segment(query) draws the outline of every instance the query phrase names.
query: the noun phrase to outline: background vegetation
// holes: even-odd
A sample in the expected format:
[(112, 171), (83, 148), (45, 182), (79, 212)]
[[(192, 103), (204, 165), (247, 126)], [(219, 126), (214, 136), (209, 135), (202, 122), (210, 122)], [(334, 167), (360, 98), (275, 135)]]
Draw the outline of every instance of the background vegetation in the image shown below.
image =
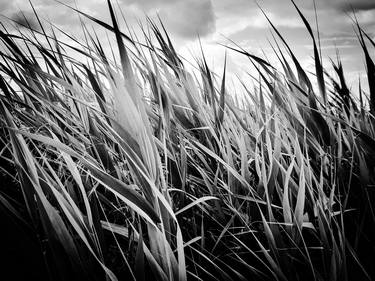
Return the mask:
[(344, 70), (339, 59), (332, 63), (336, 74), (331, 75), (323, 69), (319, 45), (308, 22), (296, 7), (311, 37), (315, 67), (313, 74), (305, 71), (282, 36), (270, 21), (276, 39), (274, 51), (280, 62), (280, 69), (238, 47), (227, 51), (241, 52), (258, 71), (258, 77), (248, 76), (255, 86), (250, 88), (243, 83), (243, 99), (236, 98), (226, 88), (226, 61), (221, 76), (211, 72), (203, 55), (197, 62), (195, 71), (189, 72), (175, 50), (162, 24), (150, 21), (144, 32), (144, 45), (136, 38), (121, 32), (112, 5), (107, 2), (113, 23), (107, 24), (76, 10), (115, 36), (111, 46), (113, 58), (103, 49), (101, 40), (82, 23), (85, 40), (81, 42), (71, 36), (75, 44), (64, 43), (55, 36), (56, 26), (46, 29), (37, 16), (39, 28), (10, 32), (3, 27), (0, 33), (2, 44), (0, 67), (0, 147), (1, 171), (0, 206), (3, 225), (1, 240), (5, 250), (2, 254), (15, 269), (4, 267), (13, 280), (33, 274), (40, 280), (246, 280), (370, 280), (374, 278), (375, 240), (374, 187), (375, 145), (374, 117), (375, 107), (375, 66), (371, 57), (375, 43), (357, 23), (353, 21), (366, 64), (369, 92), (364, 92), (359, 84), (359, 95), (353, 95), (346, 84)]

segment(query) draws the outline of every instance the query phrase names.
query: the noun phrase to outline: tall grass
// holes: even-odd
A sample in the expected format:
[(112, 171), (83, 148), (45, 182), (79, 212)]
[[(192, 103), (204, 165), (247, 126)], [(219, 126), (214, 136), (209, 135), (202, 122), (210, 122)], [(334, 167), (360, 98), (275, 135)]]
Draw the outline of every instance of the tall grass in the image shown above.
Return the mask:
[(323, 67), (319, 46), (312, 29), (300, 10), (296, 8), (312, 41), (316, 75), (308, 75), (278, 30), (269, 22), (279, 40), (275, 52), (280, 61), (281, 70), (240, 48), (230, 50), (242, 53), (258, 71), (259, 79), (249, 77), (257, 87), (250, 89), (243, 83), (244, 98), (240, 105), (226, 87), (226, 60), (221, 77), (210, 70), (203, 55), (197, 63), (197, 71), (193, 73), (186, 69), (163, 26), (150, 21), (144, 32), (145, 44), (121, 31), (112, 4), (108, 2), (112, 23), (108, 24), (76, 10), (115, 36), (111, 48), (119, 53), (110, 59), (99, 38), (82, 24), (85, 40), (81, 42), (71, 36), (69, 44), (57, 39), (55, 27), (48, 33), (35, 13), (40, 26), (11, 32), (3, 28), (0, 35), (3, 46), (0, 64), (1, 177), (9, 183), (0, 188), (0, 205), (17, 223), (25, 225), (38, 242), (50, 280), (216, 280), (370, 280), (375, 277), (373, 262), (375, 255), (374, 175), (375, 143), (374, 119), (375, 97), (375, 66), (371, 56), (375, 43), (356, 23), (357, 36), (366, 60), (369, 93), (359, 90), (359, 101), (348, 89), (341, 61), (332, 64), (337, 77), (331, 77)]

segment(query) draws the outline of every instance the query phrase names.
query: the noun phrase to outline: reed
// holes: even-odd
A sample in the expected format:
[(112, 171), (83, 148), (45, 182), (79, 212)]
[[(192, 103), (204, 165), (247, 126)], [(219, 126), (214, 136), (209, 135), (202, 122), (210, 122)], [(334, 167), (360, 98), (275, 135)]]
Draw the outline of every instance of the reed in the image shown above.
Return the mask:
[(375, 275), (372, 263), (375, 258), (374, 172), (375, 160), (374, 120), (375, 96), (375, 66), (371, 56), (375, 43), (358, 24), (354, 23), (366, 64), (369, 92), (364, 92), (359, 84), (359, 99), (346, 86), (344, 69), (339, 61), (333, 65), (338, 78), (330, 76), (323, 67), (318, 42), (310, 25), (300, 10), (295, 6), (311, 37), (315, 67), (315, 76), (308, 75), (283, 37), (269, 20), (270, 25), (285, 51), (278, 47), (274, 51), (280, 61), (280, 69), (238, 47), (227, 51), (242, 53), (257, 70), (260, 79), (249, 77), (257, 87), (250, 89), (242, 83), (243, 99), (240, 105), (226, 87), (226, 60), (221, 76), (210, 71), (203, 54), (197, 63), (197, 73), (188, 72), (163, 25), (149, 20), (143, 44), (133, 37), (122, 32), (110, 1), (107, 1), (112, 23), (105, 23), (80, 11), (75, 11), (115, 35), (111, 46), (117, 53), (113, 58), (109, 57), (100, 39), (83, 24), (84, 43), (73, 38), (75, 46), (57, 39), (54, 32), (48, 33), (36, 14), (40, 28), (19, 29), (17, 33), (1, 29), (0, 75), (1, 177), (7, 184), (0, 187), (0, 207), (18, 224), (23, 225), (38, 243), (49, 280), (210, 280), (360, 280), (371, 280)]

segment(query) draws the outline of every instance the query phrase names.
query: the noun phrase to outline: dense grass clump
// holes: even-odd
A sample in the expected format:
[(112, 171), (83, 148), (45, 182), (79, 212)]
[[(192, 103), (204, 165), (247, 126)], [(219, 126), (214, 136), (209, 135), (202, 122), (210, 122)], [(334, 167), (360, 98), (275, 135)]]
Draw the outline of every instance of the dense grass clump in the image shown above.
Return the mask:
[[(369, 93), (359, 90), (359, 98), (355, 98), (346, 85), (344, 71), (339, 61), (334, 66), (338, 79), (328, 75), (323, 67), (319, 48), (310, 25), (296, 7), (312, 39), (315, 63), (315, 76), (308, 75), (276, 28), (271, 25), (286, 51), (276, 47), (275, 54), (280, 58), (281, 72), (265, 60), (238, 49), (258, 71), (259, 79), (251, 78), (256, 88), (250, 89), (243, 83), (243, 98), (240, 105), (226, 87), (226, 62), (221, 76), (212, 73), (203, 56), (197, 64), (197, 72), (188, 72), (163, 27), (150, 21), (143, 44), (121, 32), (114, 11), (108, 2), (112, 25), (107, 24), (78, 11), (115, 35), (117, 53), (110, 59), (97, 36), (82, 25), (86, 40), (69, 45), (46, 32), (41, 23), (39, 29), (20, 30), (16, 33), (1, 29), (0, 93), (1, 169), (0, 210), (9, 223), (5, 232), (18, 236), (22, 230), (33, 245), (30, 263), (44, 271), (39, 280), (182, 280), (369, 280), (375, 277), (375, 213), (374, 173), (375, 161), (375, 66), (371, 58), (375, 42), (356, 24), (357, 32), (367, 66)], [(23, 269), (19, 262), (19, 268), (11, 273), (15, 279)]]

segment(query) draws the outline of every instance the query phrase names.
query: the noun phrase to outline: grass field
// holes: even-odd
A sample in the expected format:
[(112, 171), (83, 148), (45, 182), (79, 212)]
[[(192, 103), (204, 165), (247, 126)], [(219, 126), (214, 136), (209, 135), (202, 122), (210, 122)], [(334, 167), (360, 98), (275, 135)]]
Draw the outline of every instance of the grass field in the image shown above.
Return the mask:
[[(15, 247), (15, 251), (2, 251), (9, 267), (10, 280), (37, 273), (39, 280), (359, 280), (375, 279), (375, 185), (375, 66), (372, 59), (375, 43), (357, 23), (353, 22), (366, 66), (368, 92), (358, 85), (358, 95), (352, 94), (345, 81), (345, 72), (339, 60), (332, 63), (335, 73), (328, 73), (323, 67), (319, 41), (302, 13), (296, 8), (311, 38), (315, 68), (312, 74), (305, 71), (277, 29), (269, 22), (278, 43), (274, 50), (279, 60), (280, 69), (238, 47), (226, 52), (239, 52), (249, 59), (249, 66), (257, 68), (257, 77), (249, 77), (255, 87), (249, 89), (244, 82), (241, 88), (243, 99), (239, 102), (227, 88), (226, 61), (222, 62), (222, 73), (212, 73), (204, 56), (198, 59), (195, 71), (188, 71), (162, 24), (149, 21), (141, 45), (138, 39), (122, 32), (112, 6), (107, 2), (113, 23), (107, 24), (78, 11), (81, 15), (112, 34), (111, 50), (104, 49), (102, 40), (82, 24), (85, 40), (66, 43), (58, 39), (53, 28), (44, 23), (35, 29), (1, 30), (0, 89), (0, 150), (1, 166), (0, 209), (3, 225), (2, 247)], [(24, 259), (11, 259), (12, 254)]]

